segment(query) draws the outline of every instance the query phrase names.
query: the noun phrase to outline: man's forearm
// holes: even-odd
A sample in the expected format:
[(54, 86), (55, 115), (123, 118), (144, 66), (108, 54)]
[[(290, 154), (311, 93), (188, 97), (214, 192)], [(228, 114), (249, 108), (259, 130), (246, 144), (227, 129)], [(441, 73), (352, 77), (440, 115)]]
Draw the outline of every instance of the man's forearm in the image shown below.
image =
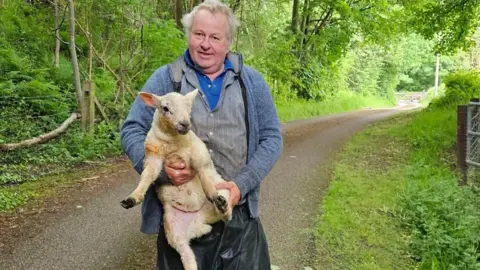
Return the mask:
[(274, 136), (262, 142), (247, 165), (243, 167), (239, 174), (233, 181), (236, 183), (240, 190), (242, 199), (252, 190), (256, 188), (267, 175), (273, 167), (278, 159), (282, 151), (282, 140), (281, 135), (277, 135), (279, 136)]

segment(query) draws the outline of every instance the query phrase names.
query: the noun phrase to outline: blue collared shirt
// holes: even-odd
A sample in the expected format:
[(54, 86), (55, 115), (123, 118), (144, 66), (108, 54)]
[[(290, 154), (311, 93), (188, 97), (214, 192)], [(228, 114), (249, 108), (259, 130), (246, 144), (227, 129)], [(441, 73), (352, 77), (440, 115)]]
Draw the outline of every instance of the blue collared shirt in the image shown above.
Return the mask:
[(194, 64), (191, 58), (190, 54), (187, 49), (184, 54), (185, 58), (185, 62), (195, 70), (202, 92), (204, 93), (208, 103), (210, 110), (213, 110), (216, 106), (220, 97), (221, 90), (222, 88), (225, 75), (228, 70), (233, 70), (233, 67), (230, 61), (226, 58), (224, 62), (224, 69), (222, 73), (220, 73), (212, 82), (207, 75), (206, 76), (198, 65)]

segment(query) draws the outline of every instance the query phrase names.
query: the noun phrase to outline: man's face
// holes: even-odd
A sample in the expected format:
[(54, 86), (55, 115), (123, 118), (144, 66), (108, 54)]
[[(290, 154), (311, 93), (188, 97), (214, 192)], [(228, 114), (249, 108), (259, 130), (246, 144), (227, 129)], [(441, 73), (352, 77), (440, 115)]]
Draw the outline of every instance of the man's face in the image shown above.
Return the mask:
[(207, 10), (200, 10), (195, 15), (189, 35), (188, 45), (189, 51), (193, 61), (202, 68), (205, 74), (213, 74), (222, 70), (224, 61), (229, 49), (229, 42), (227, 37), (228, 29), (227, 17), (221, 13), (212, 13)]

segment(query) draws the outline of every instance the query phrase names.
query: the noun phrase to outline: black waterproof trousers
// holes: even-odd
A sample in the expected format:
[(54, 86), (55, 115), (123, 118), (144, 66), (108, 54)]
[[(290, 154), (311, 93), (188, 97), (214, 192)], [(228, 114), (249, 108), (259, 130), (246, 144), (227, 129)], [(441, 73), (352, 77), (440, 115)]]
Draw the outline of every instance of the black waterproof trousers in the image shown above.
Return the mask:
[[(227, 223), (221, 222), (213, 224), (212, 232), (199, 238), (191, 240), (191, 246), (195, 254), (199, 270), (270, 270), (270, 261), (266, 237), (259, 219), (253, 219), (249, 217), (249, 211), (246, 203), (234, 208), (232, 220)], [(173, 248), (169, 246), (162, 226), (158, 235), (157, 242), (157, 248), (158, 252), (157, 265), (157, 270), (184, 270), (179, 255)]]

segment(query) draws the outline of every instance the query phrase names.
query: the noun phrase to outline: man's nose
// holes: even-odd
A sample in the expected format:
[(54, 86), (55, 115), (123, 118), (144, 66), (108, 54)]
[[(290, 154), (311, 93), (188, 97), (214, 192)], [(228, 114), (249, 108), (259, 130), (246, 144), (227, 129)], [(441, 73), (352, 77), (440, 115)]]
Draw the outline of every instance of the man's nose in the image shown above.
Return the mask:
[(205, 37), (203, 41), (202, 41), (200, 45), (202, 48), (202, 49), (206, 50), (206, 49), (210, 48), (211, 45), (210, 44), (208, 37)]

